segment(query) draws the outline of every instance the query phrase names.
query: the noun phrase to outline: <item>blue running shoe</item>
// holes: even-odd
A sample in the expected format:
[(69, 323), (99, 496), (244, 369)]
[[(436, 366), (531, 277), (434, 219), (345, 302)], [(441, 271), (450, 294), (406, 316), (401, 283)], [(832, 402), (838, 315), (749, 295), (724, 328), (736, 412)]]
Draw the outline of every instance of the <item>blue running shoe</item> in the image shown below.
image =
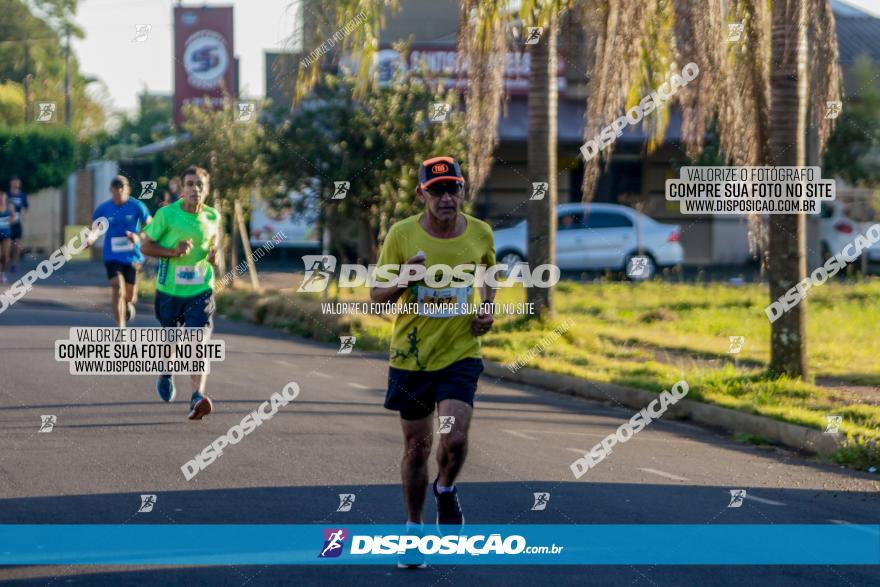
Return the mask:
[[(407, 549), (404, 553), (400, 554), (398, 560), (398, 568), (403, 569), (422, 569), (426, 568), (425, 556), (417, 547)], [(409, 535), (413, 535), (421, 537), (425, 534), (422, 525), (416, 525), (408, 523), (404, 534)]]
[(192, 396), (190, 405), (191, 409), (187, 417), (189, 420), (199, 420), (212, 412), (213, 408), (212, 400), (198, 392), (194, 392)]
[(156, 387), (157, 393), (162, 400), (166, 402), (170, 402), (174, 399), (176, 391), (173, 381), (173, 376), (169, 374), (167, 375), (160, 375), (157, 380)]

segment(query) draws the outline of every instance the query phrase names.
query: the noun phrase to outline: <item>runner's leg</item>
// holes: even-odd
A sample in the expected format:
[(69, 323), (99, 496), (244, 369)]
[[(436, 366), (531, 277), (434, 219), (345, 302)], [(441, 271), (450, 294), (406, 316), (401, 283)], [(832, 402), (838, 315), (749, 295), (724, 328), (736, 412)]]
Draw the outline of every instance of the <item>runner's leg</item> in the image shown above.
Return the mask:
[(413, 420), (400, 419), (405, 443), (405, 450), (401, 465), (401, 472), (405, 502), (409, 522), (422, 523), (422, 512), (426, 495), (428, 482), (428, 468), (433, 438), (433, 418), (431, 414), (421, 419)]
[[(209, 336), (213, 326), (213, 317), (216, 307), (213, 292), (206, 292), (188, 304), (184, 312), (185, 327), (198, 328), (208, 328)], [(207, 373), (203, 372), (190, 375), (192, 389), (193, 393), (197, 393), (204, 395), (207, 379)]]
[(5, 274), (8, 268), (10, 252), (10, 239), (6, 238), (0, 240), (0, 274), (6, 275)]
[(17, 267), (19, 263), (20, 257), (20, 239), (16, 238), (12, 242), (11, 246), (12, 252), (11, 251), (12, 259), (11, 264), (13, 267)]
[(124, 279), (121, 273), (116, 273), (110, 280), (112, 296), (112, 304), (114, 316), (117, 326), (121, 328), (125, 328), (125, 301), (123, 297)]
[(439, 446), (437, 452), (437, 458), (439, 470), (437, 484), (442, 487), (452, 487), (466, 459), (469, 427), (473, 410), (472, 406), (463, 401), (454, 399), (446, 399), (438, 402), (438, 418), (452, 415), (455, 419), (450, 432), (439, 435)]

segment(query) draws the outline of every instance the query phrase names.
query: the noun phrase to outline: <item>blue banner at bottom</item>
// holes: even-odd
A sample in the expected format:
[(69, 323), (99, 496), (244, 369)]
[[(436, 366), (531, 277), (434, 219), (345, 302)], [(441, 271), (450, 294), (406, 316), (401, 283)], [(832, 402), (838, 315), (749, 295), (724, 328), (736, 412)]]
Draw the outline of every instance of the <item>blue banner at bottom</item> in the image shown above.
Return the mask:
[(467, 525), (460, 535), (443, 535), (434, 526), (426, 526), (422, 536), (407, 532), (399, 525), (40, 525), (0, 525), (0, 565), (99, 565), (209, 565), (396, 564), (401, 553), (406, 557), (424, 557), (426, 564), (623, 565), (880, 565), (880, 525)]

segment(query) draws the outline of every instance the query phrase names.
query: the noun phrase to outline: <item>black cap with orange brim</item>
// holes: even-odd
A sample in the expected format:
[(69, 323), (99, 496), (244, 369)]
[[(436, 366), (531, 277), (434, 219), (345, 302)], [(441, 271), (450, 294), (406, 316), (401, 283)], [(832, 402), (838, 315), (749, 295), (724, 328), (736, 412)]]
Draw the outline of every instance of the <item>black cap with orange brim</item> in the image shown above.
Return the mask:
[(426, 189), (431, 185), (439, 181), (454, 181), (465, 182), (459, 163), (454, 158), (447, 156), (440, 156), (424, 160), (419, 169), (419, 184), (422, 189)]

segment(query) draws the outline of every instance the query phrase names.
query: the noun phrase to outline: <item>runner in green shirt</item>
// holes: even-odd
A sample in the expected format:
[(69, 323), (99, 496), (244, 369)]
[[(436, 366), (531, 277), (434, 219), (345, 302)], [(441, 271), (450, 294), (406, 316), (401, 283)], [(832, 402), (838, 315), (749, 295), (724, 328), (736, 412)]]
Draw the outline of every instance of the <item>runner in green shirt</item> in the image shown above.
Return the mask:
[[(145, 228), (141, 246), (143, 254), (160, 258), (155, 305), (156, 316), (163, 328), (176, 327), (212, 328), (215, 308), (213, 263), (219, 236), (220, 216), (217, 210), (205, 205), (204, 201), (210, 191), (209, 174), (203, 168), (191, 167), (182, 173), (183, 192), (180, 200), (158, 210), (152, 222)], [(196, 421), (211, 413), (214, 405), (205, 393), (206, 373), (191, 374), (192, 393), (188, 418)], [(157, 392), (163, 401), (171, 402), (176, 394), (172, 373), (158, 376)]]
[[(428, 461), (431, 451), (434, 428), (432, 415), (436, 404), (439, 418), (438, 476), (432, 485), (437, 505), (437, 524), (458, 531), (464, 522), (455, 481), (465, 461), (469, 428), (478, 378), (483, 370), (478, 337), (487, 333), (493, 324), (492, 312), (470, 312), (467, 306), (475, 303), (477, 286), (430, 287), (425, 279), (414, 283), (372, 287), (371, 300), (377, 303), (395, 302), (418, 305), (418, 314), (396, 314), (392, 335), (389, 378), (385, 407), (400, 412), (405, 445), (402, 472), (408, 532), (422, 532), (422, 513), (428, 482)], [(436, 157), (422, 162), (419, 172), (418, 198), (425, 206), (424, 212), (398, 222), (390, 229), (383, 245), (378, 264), (412, 265), (425, 264), (429, 275), (432, 266), (495, 265), (493, 234), (490, 225), (460, 211), (465, 192), (465, 182), (458, 162), (450, 157)], [(400, 555), (400, 567), (423, 567), (424, 559), (416, 549)], [(494, 290), (484, 286), (480, 292), (480, 302), (493, 302)]]

